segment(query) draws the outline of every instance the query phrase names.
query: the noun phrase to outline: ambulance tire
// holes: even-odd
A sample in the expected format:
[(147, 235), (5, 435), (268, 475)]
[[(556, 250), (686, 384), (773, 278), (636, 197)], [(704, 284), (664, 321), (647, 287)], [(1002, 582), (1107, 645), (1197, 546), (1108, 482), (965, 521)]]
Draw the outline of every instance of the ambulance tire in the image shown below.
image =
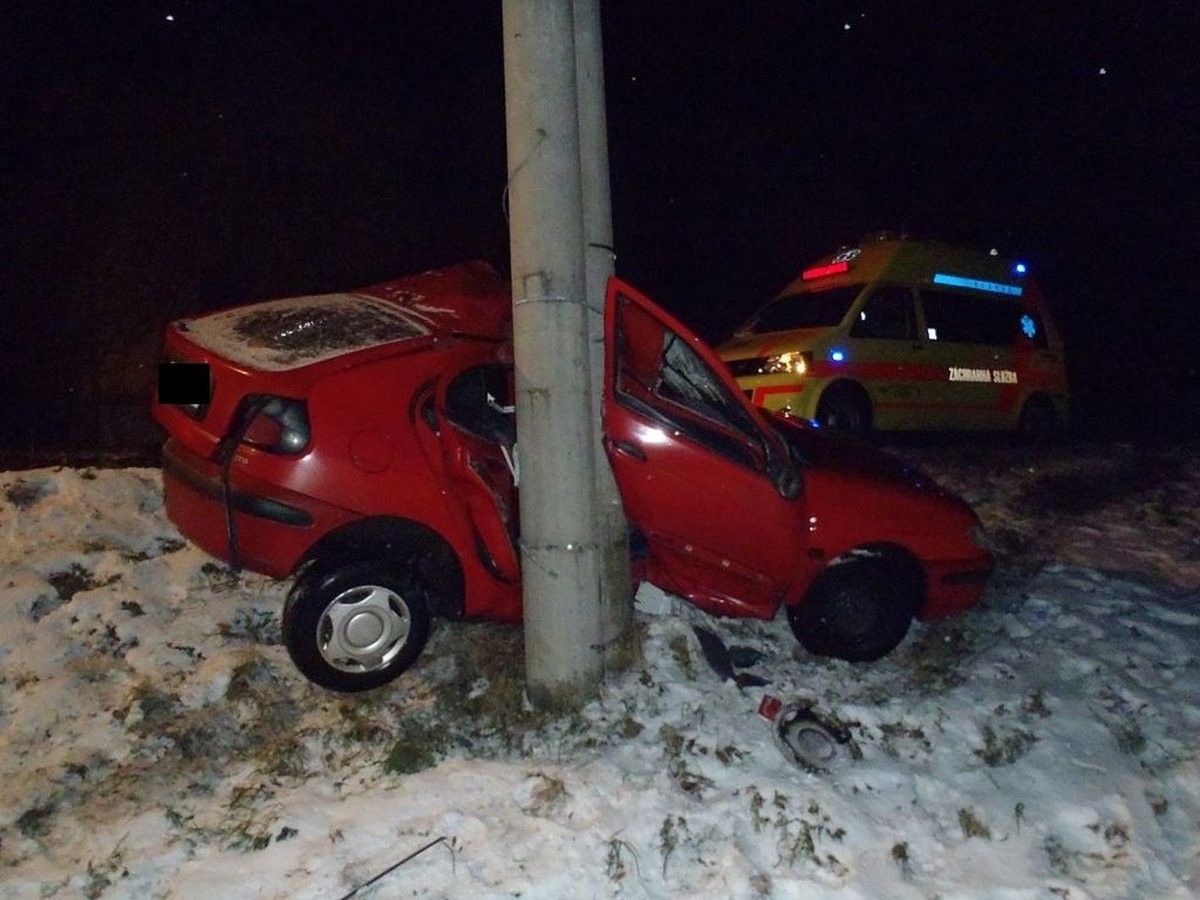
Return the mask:
[(1045, 394), (1032, 394), (1024, 403), (1018, 422), (1018, 433), (1024, 441), (1031, 443), (1049, 443), (1057, 434), (1057, 423), (1054, 405)]
[(826, 569), (799, 604), (788, 607), (788, 619), (794, 634), (803, 647), (813, 654), (853, 661), (872, 661), (887, 655), (904, 640), (920, 602), (918, 582), (902, 567), (882, 556), (850, 557)]
[(872, 414), (870, 401), (863, 389), (856, 384), (849, 382), (839, 382), (829, 387), (822, 396), (818, 404), (817, 415), (817, 422), (823, 427), (839, 433), (865, 439), (870, 437), (872, 430)]
[(332, 691), (359, 692), (379, 687), (395, 679), (415, 662), (428, 640), (432, 621), (427, 592), (404, 568), (383, 562), (363, 561), (326, 569), (313, 569), (300, 576), (286, 598), (281, 626), (284, 643), (296, 667), (311, 681)]

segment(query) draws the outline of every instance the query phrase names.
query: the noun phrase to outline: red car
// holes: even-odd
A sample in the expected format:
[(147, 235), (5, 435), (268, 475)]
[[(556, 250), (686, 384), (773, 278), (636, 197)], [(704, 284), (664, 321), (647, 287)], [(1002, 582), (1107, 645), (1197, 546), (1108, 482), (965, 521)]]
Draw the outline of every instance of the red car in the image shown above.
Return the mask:
[[(487, 264), (471, 263), (347, 293), (269, 301), (175, 322), (168, 327), (155, 416), (171, 435), (164, 448), (164, 485), (167, 514), (185, 535), (216, 557), (278, 578), (296, 576), (282, 615), (284, 640), (296, 665), (311, 680), (333, 690), (357, 691), (385, 684), (413, 664), (428, 637), (431, 616), (521, 619), (509, 288)], [(901, 642), (913, 617), (933, 620), (977, 603), (993, 564), (979, 520), (967, 505), (897, 459), (753, 407), (710, 347), (636, 290), (613, 278), (606, 305), (605, 443), (641, 557), (636, 568), (648, 580), (714, 614), (771, 619), (782, 605), (800, 642), (812, 652), (855, 660), (877, 659)], [(180, 372), (205, 379), (197, 396), (179, 396)]]

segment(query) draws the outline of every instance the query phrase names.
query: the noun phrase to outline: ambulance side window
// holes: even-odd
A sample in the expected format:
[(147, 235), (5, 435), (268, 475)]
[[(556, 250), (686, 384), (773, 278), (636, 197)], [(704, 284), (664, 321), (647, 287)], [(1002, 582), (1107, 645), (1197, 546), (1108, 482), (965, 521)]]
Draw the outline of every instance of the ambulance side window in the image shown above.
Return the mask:
[(857, 313), (850, 330), (850, 336), (856, 338), (891, 340), (915, 340), (916, 334), (913, 294), (909, 288), (897, 285), (881, 285), (874, 290)]
[(1020, 334), (1022, 310), (1019, 304), (1010, 300), (957, 291), (923, 291), (921, 297), (926, 322), (927, 338), (931, 340), (992, 346), (1010, 346)]

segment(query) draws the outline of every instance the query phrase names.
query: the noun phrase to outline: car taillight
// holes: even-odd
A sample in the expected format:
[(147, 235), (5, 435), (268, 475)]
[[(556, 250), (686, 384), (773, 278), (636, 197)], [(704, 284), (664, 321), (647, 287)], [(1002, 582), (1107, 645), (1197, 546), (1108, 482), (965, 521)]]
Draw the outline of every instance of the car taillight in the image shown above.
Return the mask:
[(296, 454), (306, 449), (310, 439), (310, 428), (305, 403), (300, 399), (276, 397), (261, 398), (257, 400), (258, 410), (245, 431), (242, 442), (258, 449), (280, 454)]

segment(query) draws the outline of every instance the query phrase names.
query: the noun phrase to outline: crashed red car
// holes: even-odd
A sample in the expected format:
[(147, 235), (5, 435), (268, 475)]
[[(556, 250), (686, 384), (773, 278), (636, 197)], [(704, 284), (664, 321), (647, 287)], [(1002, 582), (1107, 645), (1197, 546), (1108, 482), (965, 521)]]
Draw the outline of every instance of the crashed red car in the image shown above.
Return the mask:
[[(414, 662), (428, 637), (431, 617), (521, 619), (510, 302), (509, 288), (486, 263), (470, 263), (348, 293), (274, 300), (174, 322), (168, 327), (155, 416), (168, 432), (163, 465), (166, 512), (182, 533), (216, 557), (274, 577), (295, 577), (282, 616), (284, 641), (297, 667), (312, 681), (335, 690), (358, 691), (387, 683)], [(637, 570), (652, 583), (717, 615), (772, 618), (782, 606), (801, 644), (814, 653), (855, 660), (878, 659), (902, 641), (913, 618), (932, 619), (961, 611), (979, 600), (993, 563), (978, 519), (965, 503), (890, 456), (753, 407), (710, 347), (636, 290), (614, 278), (606, 303), (605, 445), (639, 549)], [(206, 375), (205, 395), (174, 403), (173, 374), (184, 370)]]

